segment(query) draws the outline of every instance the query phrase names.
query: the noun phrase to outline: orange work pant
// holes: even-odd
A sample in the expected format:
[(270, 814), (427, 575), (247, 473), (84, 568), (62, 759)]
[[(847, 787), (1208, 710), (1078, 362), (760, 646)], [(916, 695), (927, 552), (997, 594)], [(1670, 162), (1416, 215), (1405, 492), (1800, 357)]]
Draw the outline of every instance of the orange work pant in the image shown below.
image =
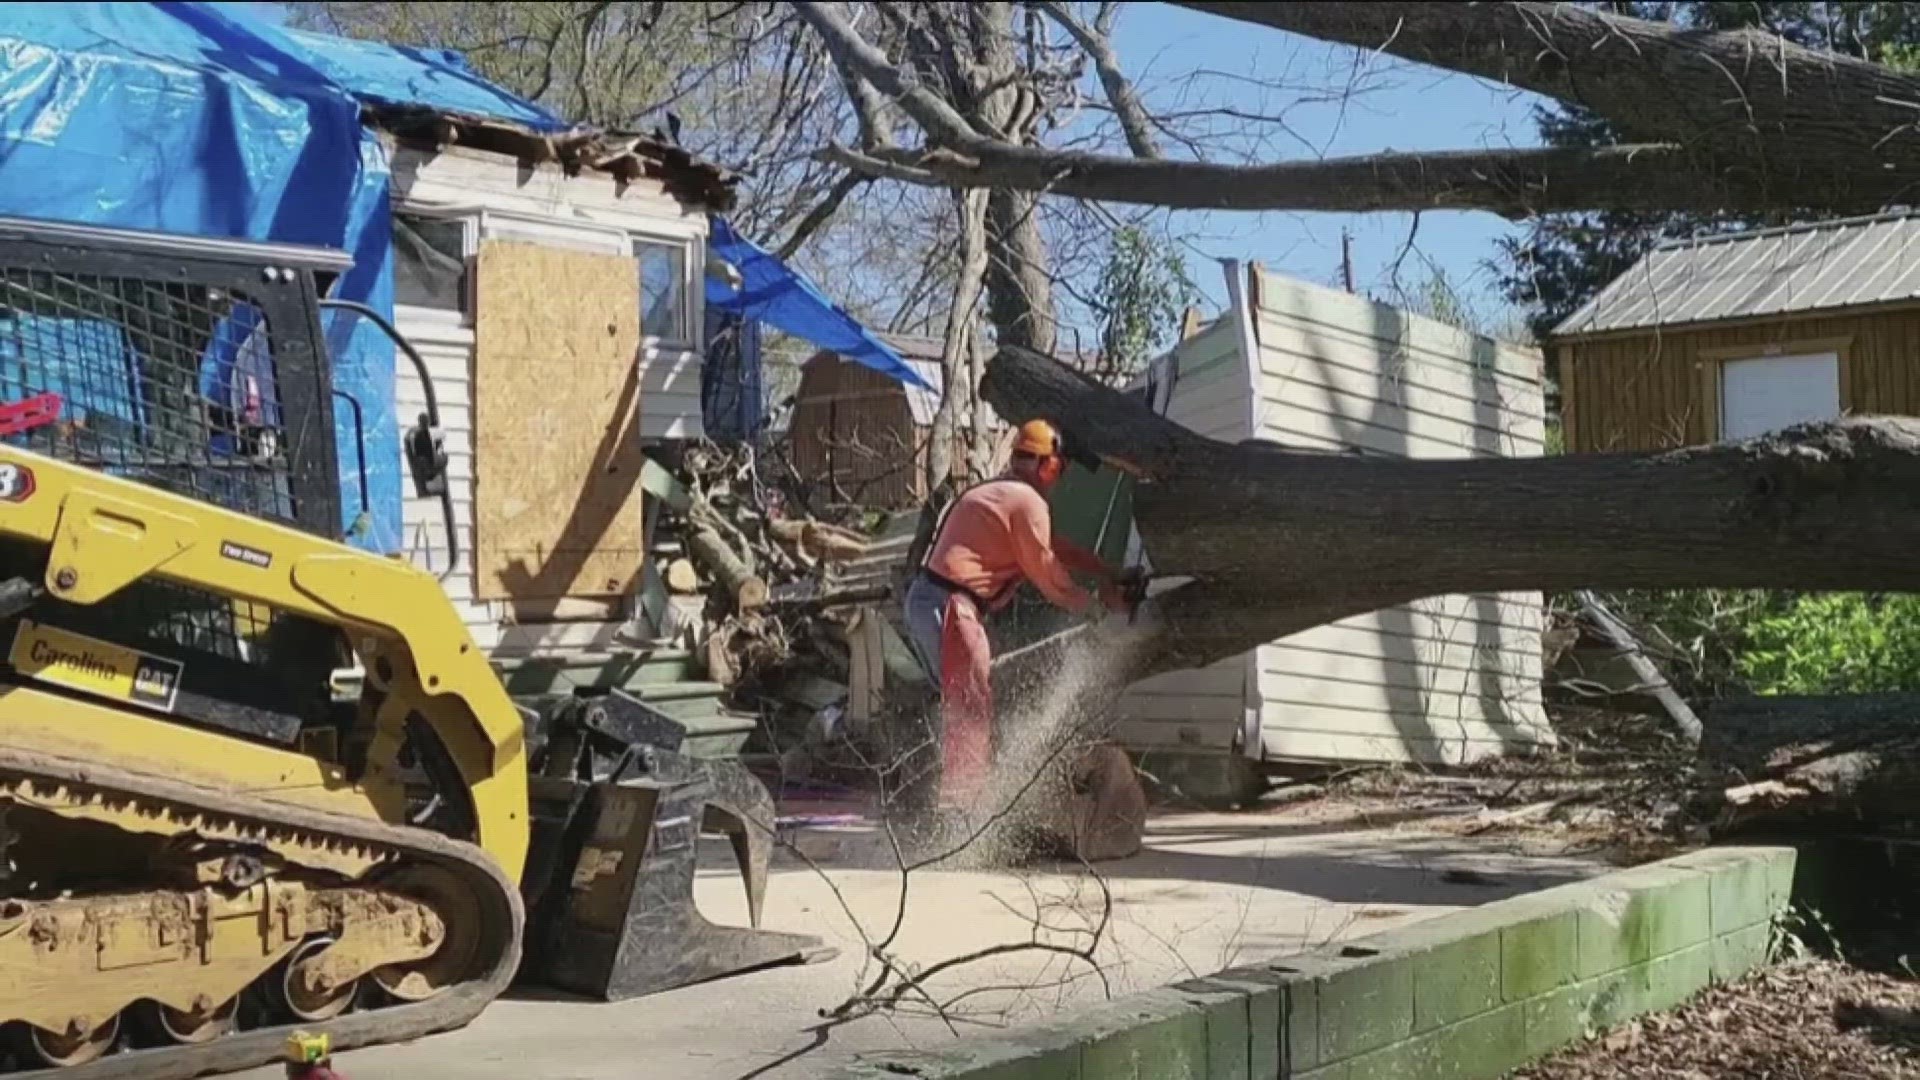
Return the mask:
[(990, 682), (991, 647), (975, 603), (962, 593), (949, 595), (943, 614), (940, 653), (942, 740), (941, 803), (948, 806), (967, 805), (981, 795), (990, 773), (993, 737), (993, 702)]

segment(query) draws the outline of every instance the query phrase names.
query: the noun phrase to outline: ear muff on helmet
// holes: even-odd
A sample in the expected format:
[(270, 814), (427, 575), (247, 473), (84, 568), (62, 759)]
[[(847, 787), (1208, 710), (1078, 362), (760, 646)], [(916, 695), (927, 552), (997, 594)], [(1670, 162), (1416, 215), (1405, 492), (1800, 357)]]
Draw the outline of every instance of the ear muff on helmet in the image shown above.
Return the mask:
[(1066, 466), (1066, 462), (1063, 456), (1057, 451), (1041, 459), (1038, 465), (1037, 475), (1043, 484), (1051, 485), (1057, 482), (1063, 474)]

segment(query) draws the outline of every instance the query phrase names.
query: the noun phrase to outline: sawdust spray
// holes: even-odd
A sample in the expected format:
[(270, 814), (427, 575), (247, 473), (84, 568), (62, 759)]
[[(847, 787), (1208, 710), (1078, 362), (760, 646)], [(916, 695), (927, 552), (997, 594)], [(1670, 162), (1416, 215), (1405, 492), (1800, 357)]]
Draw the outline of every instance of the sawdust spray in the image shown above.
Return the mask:
[(1105, 621), (1083, 627), (1056, 645), (1059, 662), (1040, 665), (1024, 684), (996, 688), (997, 737), (991, 774), (980, 798), (945, 829), (948, 850), (965, 845), (943, 864), (956, 868), (1005, 865), (1035, 854), (1036, 837), (1072, 831), (1070, 772), (1082, 752), (1108, 736), (1113, 720), (1113, 706), (1132, 658), (1146, 637), (1124, 620), (1110, 615)]

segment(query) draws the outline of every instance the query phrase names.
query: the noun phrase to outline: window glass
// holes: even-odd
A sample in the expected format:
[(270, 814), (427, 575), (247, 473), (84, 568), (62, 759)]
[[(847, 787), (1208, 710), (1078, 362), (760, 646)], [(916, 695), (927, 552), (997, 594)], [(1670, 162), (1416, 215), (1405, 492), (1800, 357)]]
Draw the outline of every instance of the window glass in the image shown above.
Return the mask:
[(686, 250), (683, 245), (636, 239), (634, 243), (634, 254), (639, 267), (642, 310), (642, 332), (646, 337), (675, 342), (689, 342), (686, 288)]
[(457, 218), (438, 218), (404, 214), (394, 214), (395, 304), (455, 312), (465, 311), (467, 268), (465, 245), (466, 222)]

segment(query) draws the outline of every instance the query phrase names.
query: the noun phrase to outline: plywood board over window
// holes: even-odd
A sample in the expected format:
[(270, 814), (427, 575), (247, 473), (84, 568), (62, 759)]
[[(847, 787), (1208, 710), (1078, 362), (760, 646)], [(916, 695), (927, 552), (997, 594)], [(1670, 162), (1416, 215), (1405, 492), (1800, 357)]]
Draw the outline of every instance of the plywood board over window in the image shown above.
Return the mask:
[(475, 273), (474, 439), (475, 457), (475, 579), (481, 599), (531, 601), (628, 595), (637, 583), (644, 556), (641, 474), (644, 461), (638, 436), (640, 315), (638, 274), (633, 259), (505, 240), (485, 240), (480, 245)]

